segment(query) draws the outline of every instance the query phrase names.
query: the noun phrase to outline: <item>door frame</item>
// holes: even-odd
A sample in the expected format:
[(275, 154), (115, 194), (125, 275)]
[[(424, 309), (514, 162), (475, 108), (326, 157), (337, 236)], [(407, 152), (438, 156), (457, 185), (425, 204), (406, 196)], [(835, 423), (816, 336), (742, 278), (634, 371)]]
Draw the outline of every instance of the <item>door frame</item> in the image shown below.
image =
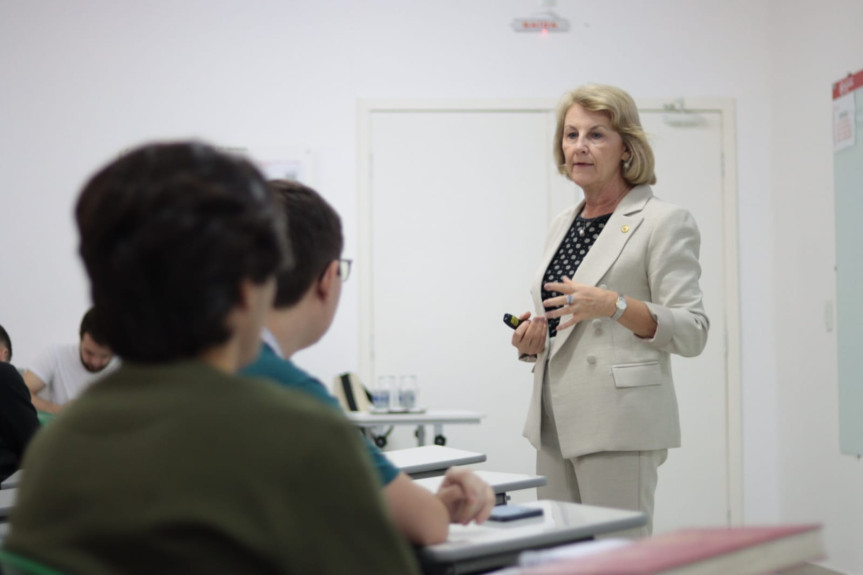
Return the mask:
[[(734, 526), (743, 524), (743, 483), (741, 345), (737, 192), (736, 125), (734, 100), (721, 98), (687, 98), (647, 99), (635, 98), (639, 110), (672, 114), (713, 112), (721, 115), (722, 150), (723, 234), (723, 258), (726, 334), (717, 334), (725, 339), (726, 347), (727, 473), (729, 511), (728, 524)], [(358, 258), (365, 264), (359, 268), (359, 374), (366, 381), (370, 381), (374, 357), (374, 331), (372, 262), (373, 256), (372, 223), (372, 117), (373, 113), (424, 112), (547, 112), (556, 110), (557, 100), (536, 99), (358, 99), (357, 104), (357, 178), (358, 200)]]

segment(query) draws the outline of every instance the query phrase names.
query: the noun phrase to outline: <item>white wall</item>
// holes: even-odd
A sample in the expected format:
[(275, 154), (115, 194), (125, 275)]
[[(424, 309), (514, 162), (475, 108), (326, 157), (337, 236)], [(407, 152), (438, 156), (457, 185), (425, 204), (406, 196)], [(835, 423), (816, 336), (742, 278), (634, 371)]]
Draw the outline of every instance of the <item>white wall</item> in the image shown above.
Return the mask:
[[(511, 19), (531, 14), (539, 4), (533, 0), (407, 1), (302, 0), (298, 1), (160, 0), (143, 3), (118, 3), (108, 0), (2, 0), (0, 4), (0, 239), (3, 250), (0, 321), (13, 335), (17, 364), (26, 365), (49, 341), (72, 340), (89, 296), (77, 257), (70, 209), (81, 181), (101, 163), (131, 144), (149, 139), (197, 136), (225, 145), (310, 147), (316, 156), (317, 187), (344, 216), (348, 257), (356, 254), (356, 99), (366, 97), (554, 97), (585, 81), (613, 82), (639, 97), (728, 96), (737, 101), (743, 349), (745, 513), (748, 523), (811, 518), (828, 522), (831, 565), (863, 573), (863, 559), (847, 539), (861, 529), (860, 464), (839, 456), (836, 444), (835, 337), (821, 329), (824, 299), (832, 296), (832, 180), (829, 127), (829, 85), (843, 73), (863, 67), (859, 34), (851, 26), (862, 21), (859, 0), (692, 2), (688, 0), (610, 1), (559, 0), (557, 11), (572, 22), (572, 32), (559, 36), (517, 35), (508, 28)], [(319, 347), (300, 356), (300, 362), (323, 379), (357, 366), (358, 283), (348, 282), (338, 320)], [(809, 222), (823, 233), (808, 244), (792, 234)]]
[(814, 9), (814, 3), (800, 1), (788, 2), (772, 27), (771, 42), (776, 57), (772, 70), (773, 147), (772, 168), (774, 218), (776, 234), (775, 292), (778, 406), (780, 511), (782, 521), (821, 521), (825, 523), (830, 563), (858, 574), (863, 571), (863, 465), (857, 458), (839, 453), (836, 331), (828, 332), (825, 325), (825, 304), (835, 300), (835, 255), (832, 134), (832, 83), (849, 73), (863, 68), (863, 2), (856, 0), (831, 1), (828, 9)]

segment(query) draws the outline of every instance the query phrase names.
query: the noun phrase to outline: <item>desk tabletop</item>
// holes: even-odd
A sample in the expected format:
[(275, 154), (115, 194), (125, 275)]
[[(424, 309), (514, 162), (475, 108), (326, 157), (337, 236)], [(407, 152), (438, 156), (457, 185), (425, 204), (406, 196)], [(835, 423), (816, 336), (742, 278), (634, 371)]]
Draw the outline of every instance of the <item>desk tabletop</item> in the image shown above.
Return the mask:
[(398, 468), (408, 474), (413, 475), (437, 471), (442, 473), (451, 466), (458, 465), (464, 465), (482, 462), (486, 460), (486, 454), (434, 445), (388, 451), (382, 453)]
[(5, 489), (15, 487), (17, 487), (23, 475), (22, 469), (21, 471), (20, 469), (14, 473), (6, 478), (0, 485), (0, 489)]
[(17, 498), (17, 488), (10, 488), (1, 490), (0, 491), (0, 518), (6, 518), (13, 507)]
[[(500, 472), (485, 470), (474, 470), (474, 473), (490, 485), (496, 494), (506, 492), (543, 486), (547, 484), (547, 479), (545, 476), (522, 474)], [(415, 480), (415, 483), (434, 493), (438, 490), (443, 479), (443, 476), (434, 476)]]
[(482, 525), (472, 524), (466, 526), (452, 524), (447, 542), (420, 548), (417, 553), (422, 562), (445, 563), (491, 556), (498, 554), (513, 554), (524, 550), (561, 544), (594, 537), (596, 535), (642, 526), (648, 521), (646, 515), (641, 512), (591, 506), (559, 501), (542, 500), (522, 504), (531, 507), (542, 507), (543, 516), (508, 522), (486, 522)]
[(395, 412), (382, 413), (362, 412), (346, 412), (348, 419), (356, 425), (365, 426), (403, 424), (411, 424), (420, 425), (424, 424), (447, 423), (478, 424), (485, 415), (483, 413), (465, 410), (451, 410), (429, 409), (420, 413), (407, 412), (403, 413)]

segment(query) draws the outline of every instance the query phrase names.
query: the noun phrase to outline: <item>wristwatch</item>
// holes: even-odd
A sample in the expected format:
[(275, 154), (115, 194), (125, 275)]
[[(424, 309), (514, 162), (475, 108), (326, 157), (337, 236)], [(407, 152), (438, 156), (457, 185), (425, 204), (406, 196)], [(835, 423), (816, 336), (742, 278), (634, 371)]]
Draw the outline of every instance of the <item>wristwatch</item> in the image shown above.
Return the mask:
[(627, 303), (624, 294), (618, 293), (615, 312), (610, 316), (611, 319), (616, 321), (621, 317), (627, 308)]

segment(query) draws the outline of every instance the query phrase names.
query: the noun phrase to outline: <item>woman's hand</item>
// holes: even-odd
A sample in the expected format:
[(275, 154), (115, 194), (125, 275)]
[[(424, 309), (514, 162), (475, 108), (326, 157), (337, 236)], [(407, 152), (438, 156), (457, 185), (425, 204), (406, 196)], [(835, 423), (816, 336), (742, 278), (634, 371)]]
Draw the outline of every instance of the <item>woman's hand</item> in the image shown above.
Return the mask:
[(530, 321), (531, 313), (526, 312), (518, 317), (521, 322), (515, 331), (512, 337), (512, 345), (518, 349), (520, 355), (537, 355), (543, 351), (545, 346), (548, 328), (547, 319), (542, 316), (538, 316)]
[(542, 301), (545, 308), (561, 307), (547, 312), (547, 318), (554, 318), (572, 314), (571, 319), (557, 327), (558, 331), (568, 328), (579, 322), (601, 317), (609, 317), (615, 312), (617, 297), (615, 292), (592, 286), (574, 283), (568, 278), (564, 276), (561, 282), (551, 282), (544, 285), (545, 290), (564, 294)]
[[(542, 303), (547, 307), (563, 306), (558, 309), (547, 312), (546, 317), (551, 318), (572, 314), (571, 320), (557, 326), (558, 331), (571, 327), (579, 322), (601, 317), (611, 317), (616, 310), (617, 293), (606, 289), (574, 283), (564, 275), (561, 282), (553, 282), (545, 284), (545, 289), (563, 294), (546, 300)], [(626, 296), (627, 305), (626, 310), (616, 321), (640, 338), (649, 339), (654, 337), (657, 327), (656, 321), (645, 303)]]

